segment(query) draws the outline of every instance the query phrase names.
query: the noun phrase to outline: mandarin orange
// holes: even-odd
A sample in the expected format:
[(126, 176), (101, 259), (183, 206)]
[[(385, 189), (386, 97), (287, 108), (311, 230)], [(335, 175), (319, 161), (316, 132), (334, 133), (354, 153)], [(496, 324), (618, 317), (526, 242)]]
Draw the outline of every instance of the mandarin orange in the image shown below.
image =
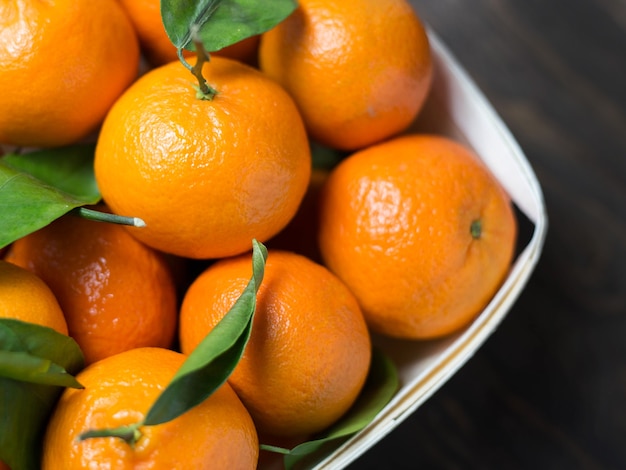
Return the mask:
[(122, 92), (137, 77), (139, 62), (139, 48), (137, 38), (129, 19), (116, 0), (100, 0), (96, 7), (89, 0), (67, 0), (45, 1), (13, 0), (0, 2), (0, 128), (0, 143), (22, 146), (59, 146), (69, 144), (81, 139), (98, 127), (109, 108)]
[[(354, 297), (341, 281), (325, 268), (296, 253), (269, 251), (264, 278), (259, 290), (251, 337), (241, 360), (228, 380), (252, 416), (259, 432), (265, 435), (299, 437), (320, 431), (338, 419), (354, 402), (366, 379), (371, 358), (370, 337), (360, 309)], [(191, 352), (227, 312), (243, 290), (250, 275), (250, 255), (241, 256), (219, 261), (203, 272), (189, 288), (184, 298), (180, 315), (180, 344), (183, 352)]]
[(229, 385), (225, 384), (206, 400), (174, 420), (159, 425), (139, 427), (140, 437), (133, 446), (120, 438), (102, 437), (78, 440), (78, 436), (85, 431), (135, 424), (144, 418), (149, 408), (183, 363), (185, 356), (174, 351), (157, 348), (139, 348), (114, 355), (91, 365), (77, 375), (77, 380), (86, 388), (65, 390), (49, 422), (44, 442), (42, 470), (64, 470), (101, 468), (128, 469), (209, 469), (214, 470), (255, 469), (258, 458), (258, 438), (251, 417)]
[(281, 230), (295, 214), (307, 188), (311, 170), (311, 160), (308, 139), (298, 111), (288, 94), (278, 85), (260, 72), (237, 61), (214, 57), (204, 68), (204, 76), (218, 93), (213, 100), (198, 99), (193, 84), (194, 77), (179, 63), (172, 63), (153, 70), (137, 81), (116, 103), (107, 116), (98, 140), (95, 159), (95, 176), (104, 199), (114, 212), (142, 218), (148, 226), (131, 230), (133, 235), (145, 243), (162, 251), (190, 258), (219, 258), (249, 251), (253, 237), (263, 242)]
[(44, 326), (50, 327), (60, 333), (67, 335), (69, 330), (63, 313), (56, 298), (46, 283), (35, 274), (28, 270), (11, 263), (0, 260), (0, 318), (11, 318)]
[(358, 299), (370, 327), (377, 332), (401, 338), (424, 339), (446, 335), (468, 324), (490, 300), (507, 274), (515, 248), (516, 219), (508, 196), (486, 167), (469, 149), (447, 138), (429, 135), (413, 135), (394, 139), (358, 152), (343, 161), (332, 173), (322, 191), (320, 207), (320, 248), (325, 264), (345, 282)]
[(346, 150), (352, 150), (370, 145), (406, 129), (419, 112), (430, 88), (432, 77), (432, 64), (428, 39), (424, 27), (410, 4), (404, 0), (300, 0), (298, 9), (282, 23), (262, 35), (259, 56), (259, 67), (286, 88), (297, 103), (311, 137), (328, 146)]

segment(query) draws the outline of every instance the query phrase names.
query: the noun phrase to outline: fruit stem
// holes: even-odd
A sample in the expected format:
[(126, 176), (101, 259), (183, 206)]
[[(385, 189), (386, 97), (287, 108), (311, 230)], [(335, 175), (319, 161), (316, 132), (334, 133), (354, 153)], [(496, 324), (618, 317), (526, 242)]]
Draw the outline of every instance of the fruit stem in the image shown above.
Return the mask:
[(123, 440), (132, 447), (133, 447), (141, 437), (140, 426), (144, 423), (141, 422), (126, 426), (121, 426), (117, 428), (113, 428), (93, 430), (85, 431), (78, 436), (78, 440), (81, 441), (92, 438), (105, 437), (116, 437)]
[(145, 227), (146, 223), (141, 219), (137, 217), (129, 217), (97, 211), (82, 207), (78, 207), (72, 211), (74, 214), (89, 220), (100, 222), (105, 222), (138, 227)]
[(482, 225), (481, 221), (478, 219), (472, 222), (470, 227), (470, 231), (471, 235), (474, 239), (478, 239), (481, 237), (482, 231)]
[[(195, 65), (190, 69), (192, 73), (198, 81), (197, 94), (197, 99), (212, 100), (218, 92), (208, 84), (202, 73), (203, 66), (210, 61), (210, 56), (204, 47), (198, 33), (199, 27), (195, 24), (191, 26), (190, 31), (191, 37), (195, 47), (197, 60)], [(179, 58), (184, 61), (182, 57), (182, 51), (179, 51)]]

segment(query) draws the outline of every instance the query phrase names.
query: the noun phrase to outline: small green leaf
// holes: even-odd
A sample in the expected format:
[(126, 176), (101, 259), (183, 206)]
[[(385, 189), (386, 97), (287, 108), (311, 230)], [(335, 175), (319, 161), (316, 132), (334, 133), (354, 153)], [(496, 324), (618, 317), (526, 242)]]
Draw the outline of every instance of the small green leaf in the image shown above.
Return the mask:
[(0, 377), (8, 378), (38, 384), (77, 388), (82, 388), (75, 378), (71, 375), (62, 367), (48, 359), (35, 356), (25, 352), (20, 352), (4, 351), (0, 350)]
[(0, 318), (0, 459), (14, 469), (38, 469), (40, 464), (41, 441), (50, 413), (63, 390), (63, 386), (81, 387), (72, 375), (77, 373), (83, 366), (83, 356), (77, 344), (69, 337), (49, 328), (17, 320)]
[(286, 470), (290, 470), (303, 459), (322, 449), (328, 445), (339, 441), (357, 433), (368, 425), (392, 398), (398, 390), (399, 382), (397, 371), (392, 361), (379, 350), (374, 349), (370, 371), (363, 389), (356, 402), (345, 416), (325, 432), (316, 438), (298, 445), (291, 450), (262, 444), (261, 448), (268, 451), (284, 454), (284, 464)]
[(161, 394), (148, 412), (143, 425), (156, 425), (172, 420), (203, 401), (225, 382), (239, 362), (250, 336), (256, 303), (256, 294), (263, 279), (267, 250), (264, 245), (254, 240), (252, 257), (253, 271), (251, 279), (243, 292), (229, 311), (188, 357), (168, 386)]
[(219, 50), (249, 37), (260, 34), (274, 27), (292, 13), (297, 6), (297, 0), (161, 0), (161, 13), (164, 26), (170, 39), (177, 49), (184, 49), (195, 50), (191, 36), (191, 29), (193, 25), (199, 26), (199, 35), (205, 49), (210, 52)]
[(38, 151), (22, 155), (10, 154), (0, 158), (0, 212), (3, 218), (0, 233), (0, 248), (24, 236), (45, 226), (74, 208), (98, 202), (100, 197), (93, 172), (93, 163), (94, 145), (79, 145), (70, 147)]

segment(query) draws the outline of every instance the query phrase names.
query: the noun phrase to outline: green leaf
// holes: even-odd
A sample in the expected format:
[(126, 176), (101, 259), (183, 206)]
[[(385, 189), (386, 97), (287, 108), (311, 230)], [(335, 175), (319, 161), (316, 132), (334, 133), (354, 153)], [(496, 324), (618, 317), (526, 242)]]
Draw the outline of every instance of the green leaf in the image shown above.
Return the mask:
[(368, 425), (392, 398), (398, 390), (399, 384), (398, 373), (392, 361), (379, 350), (373, 349), (372, 361), (367, 380), (356, 402), (345, 416), (321, 435), (312, 440), (302, 443), (290, 450), (262, 444), (261, 449), (285, 454), (284, 461), (285, 469), (289, 470), (305, 458), (330, 445), (357, 433)]
[(143, 425), (155, 425), (169, 421), (181, 415), (207, 398), (226, 381), (240, 360), (251, 333), (253, 318), (256, 305), (256, 294), (263, 279), (267, 250), (263, 244), (253, 240), (252, 269), (252, 276), (246, 288), (230, 310), (189, 356), (178, 371), (168, 386), (157, 399), (148, 412)]
[(199, 29), (199, 35), (205, 49), (210, 52), (219, 50), (249, 37), (260, 34), (274, 27), (292, 13), (297, 6), (297, 0), (161, 0), (161, 13), (164, 26), (170, 39), (177, 49), (185, 49), (194, 50), (191, 34), (192, 26), (197, 25)]
[(8, 154), (1, 158), (5, 164), (15, 169), (28, 173), (42, 182), (77, 198), (92, 200), (100, 196), (95, 180), (93, 166), (93, 159), (95, 148), (94, 144), (83, 144), (59, 148), (42, 150), (24, 154)]
[(64, 387), (81, 388), (81, 386), (72, 375), (68, 374), (66, 370), (62, 367), (48, 359), (38, 357), (24, 352), (0, 351), (0, 377), (9, 378), (22, 381), (45, 385), (51, 385)]
[[(75, 372), (83, 367), (84, 363), (82, 352), (76, 342), (70, 337), (58, 332), (51, 328), (36, 324), (8, 318), (0, 318), (0, 352), (11, 353), (21, 353), (48, 360), (66, 370)], [(20, 380), (24, 380), (19, 377), (13, 377)]]
[(73, 339), (50, 328), (17, 320), (0, 318), (0, 460), (5, 461), (12, 469), (38, 469), (40, 464), (41, 439), (51, 412), (62, 391), (64, 386), (81, 387), (72, 375), (77, 373), (83, 366), (83, 354)]
[(98, 202), (101, 197), (97, 188), (93, 171), (93, 162), (94, 146), (90, 144), (38, 151), (22, 155), (10, 154), (0, 158), (0, 213), (3, 219), (0, 231), (0, 248), (47, 225), (57, 218), (77, 207)]

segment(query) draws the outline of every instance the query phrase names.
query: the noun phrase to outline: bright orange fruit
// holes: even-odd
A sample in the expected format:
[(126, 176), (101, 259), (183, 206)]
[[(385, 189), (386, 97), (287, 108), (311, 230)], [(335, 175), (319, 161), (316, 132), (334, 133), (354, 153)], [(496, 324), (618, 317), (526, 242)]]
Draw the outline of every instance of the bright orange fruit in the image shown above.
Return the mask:
[(143, 218), (148, 226), (131, 231), (133, 235), (154, 248), (189, 258), (217, 258), (234, 255), (250, 250), (253, 237), (263, 242), (281, 230), (293, 217), (306, 191), (311, 171), (310, 149), (301, 118), (291, 98), (280, 86), (260, 72), (237, 61), (214, 57), (204, 68), (204, 76), (218, 93), (212, 101), (199, 99), (193, 86), (194, 77), (179, 63), (172, 63), (153, 70), (137, 81), (116, 103), (108, 114), (97, 143), (95, 162), (96, 179), (104, 199), (115, 213)]
[(516, 222), (509, 198), (495, 178), (469, 149), (447, 138), (428, 135), (413, 135), (394, 139), (358, 152), (345, 160), (333, 171), (322, 191), (319, 240), (323, 258), (327, 266), (343, 280), (357, 297), (370, 327), (377, 332), (402, 338), (425, 339), (446, 335), (468, 324), (490, 300), (507, 274), (514, 252), (516, 233)]
[[(228, 380), (252, 416), (260, 433), (276, 436), (302, 436), (322, 430), (338, 419), (354, 402), (366, 379), (371, 357), (370, 337), (359, 307), (354, 297), (341, 281), (325, 268), (296, 253), (269, 251), (264, 278), (259, 290), (251, 337), (241, 360)], [(244, 255), (217, 262), (201, 274), (188, 290), (182, 304), (180, 318), (180, 340), (183, 353), (192, 351), (227, 312), (243, 290), (250, 276), (250, 255)]]
[(262, 70), (275, 79), (294, 97), (310, 134), (313, 139), (332, 147), (349, 150), (365, 147), (406, 129), (419, 112), (428, 93), (432, 77), (432, 64), (428, 39), (422, 24), (409, 2), (402, 0), (301, 0), (296, 11), (276, 27), (262, 35), (259, 53), (259, 64)]
[(46, 1), (12, 0), (0, 2), (0, 128), (0, 143), (22, 146), (41, 147), (66, 145), (81, 139), (98, 127), (109, 108), (122, 92), (137, 77), (139, 62), (139, 49), (137, 37), (127, 16), (116, 0), (99, 0), (96, 8), (90, 0), (64, 0)]
[(8, 262), (0, 260), (0, 317), (7, 318), (12, 318), (49, 327), (63, 334), (68, 334), (68, 327), (59, 303), (50, 289), (37, 275), (23, 268)]
[(89, 366), (76, 376), (85, 389), (65, 389), (49, 423), (44, 442), (42, 470), (63, 470), (105, 468), (120, 470), (143, 469), (166, 470), (209, 469), (213, 470), (256, 469), (259, 451), (257, 434), (249, 414), (229, 385), (225, 384), (206, 400), (179, 417), (161, 425), (140, 427), (141, 436), (133, 447), (119, 438), (108, 437), (77, 440), (80, 433), (93, 429), (113, 428), (134, 424), (144, 418), (149, 408), (183, 363), (185, 356), (174, 351), (156, 348), (138, 348), (109, 357)]

